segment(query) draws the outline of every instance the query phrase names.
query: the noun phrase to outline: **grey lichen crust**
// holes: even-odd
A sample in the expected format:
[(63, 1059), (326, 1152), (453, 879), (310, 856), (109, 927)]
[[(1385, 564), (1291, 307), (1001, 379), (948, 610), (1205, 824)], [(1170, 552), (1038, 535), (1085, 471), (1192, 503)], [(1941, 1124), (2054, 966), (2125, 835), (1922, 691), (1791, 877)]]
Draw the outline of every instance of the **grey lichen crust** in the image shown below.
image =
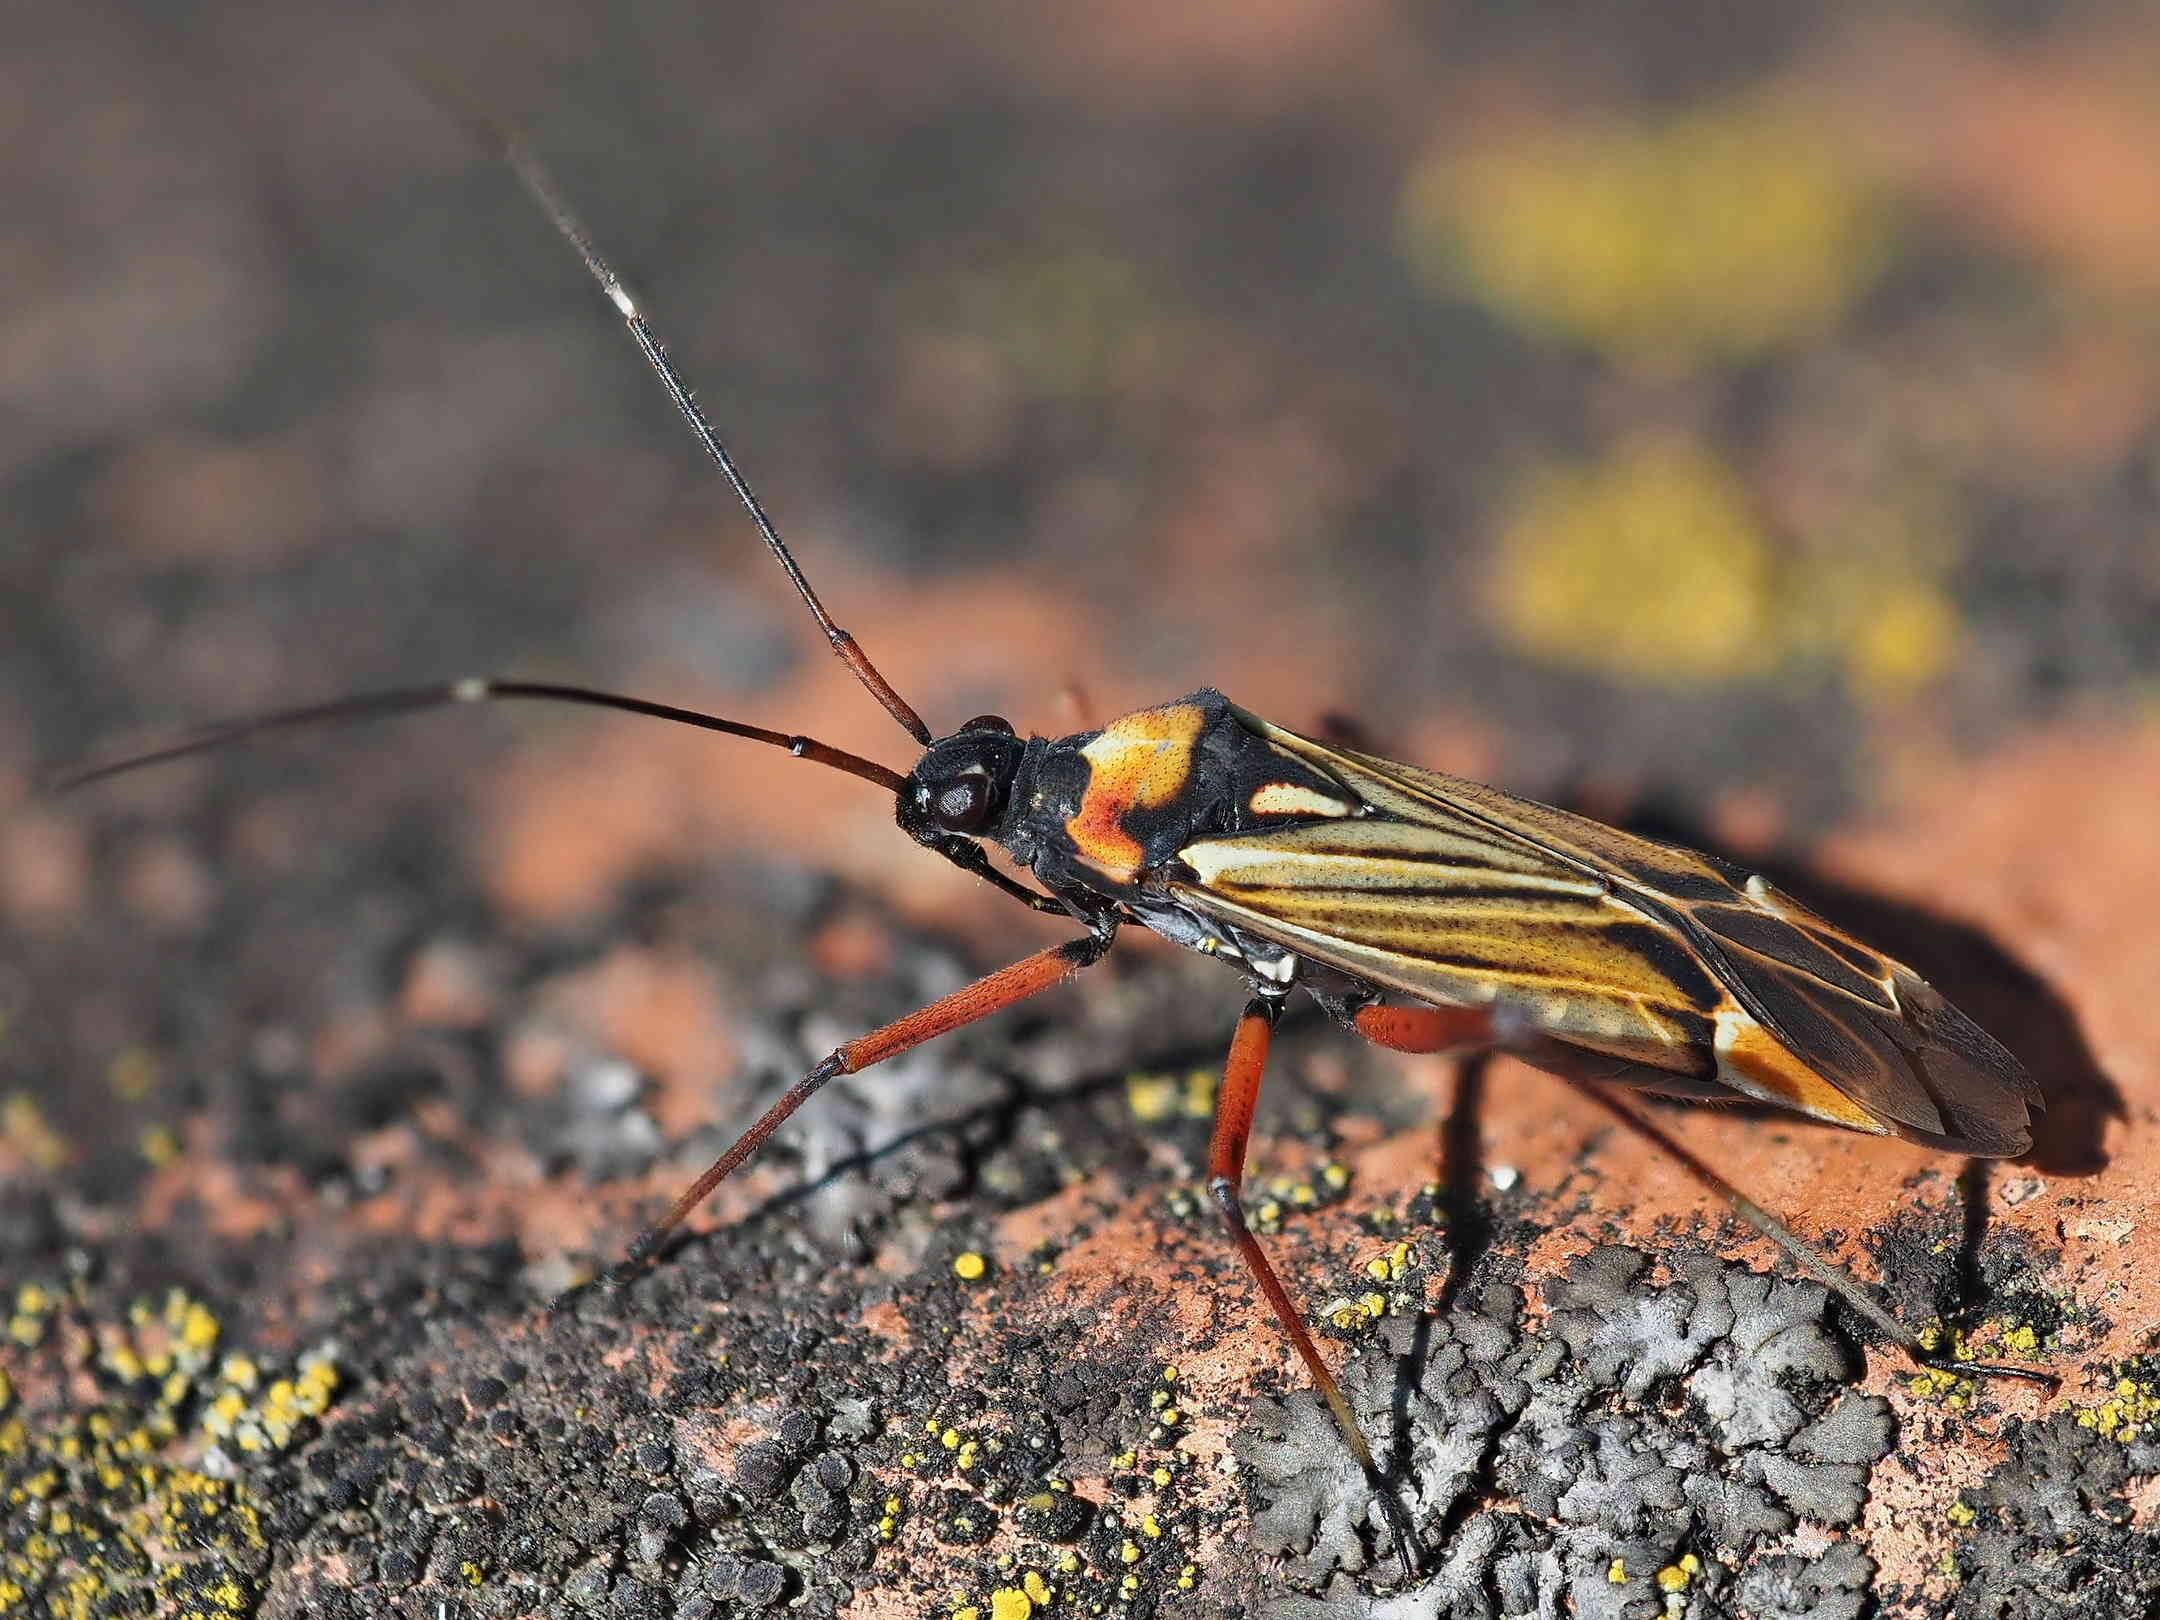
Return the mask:
[(1847, 1389), (1848, 1357), (1825, 1325), (1826, 1292), (1815, 1284), (1776, 1280), (1702, 1254), (1672, 1259), (1669, 1281), (1652, 1281), (1646, 1256), (1610, 1245), (1589, 1252), (1542, 1290), (1549, 1317), (1542, 1332), (1526, 1331), (1522, 1293), (1498, 1284), (1440, 1316), (1388, 1318), (1381, 1353), (1362, 1354), (1347, 1368), (1343, 1388), (1394, 1479), (1427, 1547), (1428, 1570), (1412, 1585), (1383, 1597), (1362, 1597), (1353, 1578), (1392, 1579), (1385, 1538), (1373, 1534), (1373, 1498), (1316, 1397), (1302, 1392), (1258, 1405), (1251, 1427), (1233, 1442), (1253, 1503), (1252, 1540), (1303, 1594), (1280, 1597), (1263, 1611), (1273, 1620), (1365, 1615), (1374, 1620), (1480, 1620), (1571, 1614), (1589, 1620), (1646, 1620), (1671, 1612), (1852, 1620), (1863, 1608), (1875, 1566), (1860, 1548), (1829, 1533), (1854, 1525), (1865, 1502), (1867, 1470), (1890, 1451), (1893, 1425), (1886, 1402)]
[[(2160, 1472), (2160, 1445), (2143, 1424), (2103, 1434), (2089, 1412), (2058, 1411), (2008, 1427), (2008, 1455), (1979, 1487), (1963, 1493), (1962, 1504), (1974, 1516), (1975, 1528), (1958, 1550), (1958, 1582), (1951, 1613), (1959, 1620), (2013, 1620), (2039, 1613), (2065, 1620), (2104, 1620), (2160, 1613), (2160, 1537), (2132, 1503)], [(2160, 1384), (2155, 1358), (2118, 1368), (2117, 1396), (2149, 1407)]]

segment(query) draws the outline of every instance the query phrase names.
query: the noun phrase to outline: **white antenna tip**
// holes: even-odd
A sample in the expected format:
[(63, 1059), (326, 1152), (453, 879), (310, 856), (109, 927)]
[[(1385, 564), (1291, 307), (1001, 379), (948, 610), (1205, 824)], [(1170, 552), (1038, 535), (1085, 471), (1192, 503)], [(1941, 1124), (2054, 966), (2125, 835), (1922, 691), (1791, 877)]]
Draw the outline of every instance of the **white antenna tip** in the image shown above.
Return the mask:
[(484, 701), (490, 695), (490, 682), (484, 678), (469, 677), (456, 681), (451, 688), (451, 697), (454, 702), (469, 703)]
[(610, 280), (606, 289), (609, 297), (624, 318), (632, 320), (640, 318), (640, 313), (636, 305), (626, 290), (617, 282)]

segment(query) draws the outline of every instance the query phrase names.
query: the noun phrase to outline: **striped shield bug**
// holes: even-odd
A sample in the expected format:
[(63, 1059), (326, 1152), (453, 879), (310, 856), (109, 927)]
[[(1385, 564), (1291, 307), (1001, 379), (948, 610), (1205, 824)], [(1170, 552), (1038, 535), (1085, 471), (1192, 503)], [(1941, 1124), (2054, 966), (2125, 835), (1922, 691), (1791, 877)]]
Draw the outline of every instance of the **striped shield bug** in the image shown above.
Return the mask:
[(2036, 1371), (1952, 1361), (1930, 1351), (1862, 1287), (1604, 1090), (1613, 1086), (1693, 1100), (1751, 1101), (1836, 1126), (1982, 1158), (2024, 1153), (2041, 1093), (2015, 1058), (1918, 976), (1743, 868), (1477, 784), (1286, 730), (1208, 688), (1064, 737), (1026, 736), (996, 715), (936, 735), (827, 610), (641, 312), (535, 156), (516, 138), (468, 117), (580, 256), (704, 450), (730, 484), (832, 650), (922, 751), (906, 773), (808, 737), (582, 686), (492, 677), (377, 692), (207, 727), (161, 748), (77, 770), (54, 784), (65, 789), (280, 730), (471, 703), (524, 700), (602, 707), (707, 728), (851, 774), (891, 795), (898, 829), (928, 850), (1078, 933), (839, 1047), (799, 1078), (639, 1237), (605, 1280), (623, 1281), (822, 1087), (1061, 984), (1100, 960), (1126, 925), (1224, 962), (1248, 987), (1221, 1078), (1209, 1163), (1209, 1190), (1230, 1237), (1369, 1480), (1406, 1570), (1419, 1566), (1418, 1539), (1292, 1298), (1247, 1222), (1239, 1198), (1255, 1109), (1278, 1017), (1301, 990), (1353, 1035), (1401, 1053), (1504, 1051), (1576, 1082), (1653, 1137), (1915, 1358), (1949, 1370), (2047, 1379)]

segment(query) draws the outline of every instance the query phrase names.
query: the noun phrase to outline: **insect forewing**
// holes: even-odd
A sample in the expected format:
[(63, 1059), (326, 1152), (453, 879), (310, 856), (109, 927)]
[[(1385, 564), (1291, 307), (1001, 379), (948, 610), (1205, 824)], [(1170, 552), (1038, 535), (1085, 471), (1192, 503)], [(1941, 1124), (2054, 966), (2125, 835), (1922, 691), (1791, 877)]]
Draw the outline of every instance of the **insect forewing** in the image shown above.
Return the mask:
[(2014, 1155), (2030, 1146), (2027, 1112), (2041, 1097), (2019, 1062), (1903, 964), (1870, 949), (1758, 877), (1713, 859), (1468, 781), (1316, 742), (1237, 710), (1252, 732), (1341, 783), (1356, 814), (1196, 840), (1179, 853), (1194, 880), (1172, 886), (1183, 903), (1327, 965), (1430, 1003), (1493, 1007), (1499, 1027), (1785, 1107), (1852, 1128), (1897, 1135), (1974, 1155)]

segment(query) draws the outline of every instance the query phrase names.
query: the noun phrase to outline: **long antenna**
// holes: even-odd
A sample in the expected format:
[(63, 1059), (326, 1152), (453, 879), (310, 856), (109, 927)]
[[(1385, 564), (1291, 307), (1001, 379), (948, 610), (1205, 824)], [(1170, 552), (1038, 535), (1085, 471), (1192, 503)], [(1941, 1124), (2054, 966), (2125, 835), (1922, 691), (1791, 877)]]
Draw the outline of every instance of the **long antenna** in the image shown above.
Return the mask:
[[(520, 699), (570, 703), (643, 715), (760, 742), (858, 777), (899, 796), (908, 789), (910, 778), (870, 760), (803, 735), (780, 732), (689, 709), (578, 686), (490, 677), (470, 677), (449, 683), (381, 691), (213, 723), (145, 751), (66, 771), (46, 780), (42, 790), (57, 795), (136, 770), (217, 750), (268, 734), (328, 723), (356, 722), (456, 705)], [(1069, 919), (1070, 909), (1052, 897), (1030, 889), (994, 866), (980, 844), (962, 835), (934, 835), (920, 838), (932, 851), (1040, 913)]]
[(571, 247), (623, 319), (632, 338), (700, 444), (740, 498), (764, 540), (836, 653), (861, 683), (919, 744), (928, 746), (934, 738), (923, 720), (874, 666), (851, 634), (834, 622), (757, 497), (637, 305), (544, 165), (519, 136), (467, 105), (429, 72), (415, 69), (424, 89), (513, 173)]
[(434, 708), (491, 701), (526, 699), (562, 702), (619, 710), (686, 724), (779, 747), (794, 756), (839, 769), (898, 794), (908, 785), (905, 777), (877, 763), (807, 737), (779, 732), (687, 709), (581, 687), (551, 683), (473, 677), (444, 684), (381, 691), (209, 725), (149, 751), (72, 770), (50, 779), (47, 791), (66, 792), (134, 770), (218, 749), (261, 735), (329, 723), (361, 721)]

